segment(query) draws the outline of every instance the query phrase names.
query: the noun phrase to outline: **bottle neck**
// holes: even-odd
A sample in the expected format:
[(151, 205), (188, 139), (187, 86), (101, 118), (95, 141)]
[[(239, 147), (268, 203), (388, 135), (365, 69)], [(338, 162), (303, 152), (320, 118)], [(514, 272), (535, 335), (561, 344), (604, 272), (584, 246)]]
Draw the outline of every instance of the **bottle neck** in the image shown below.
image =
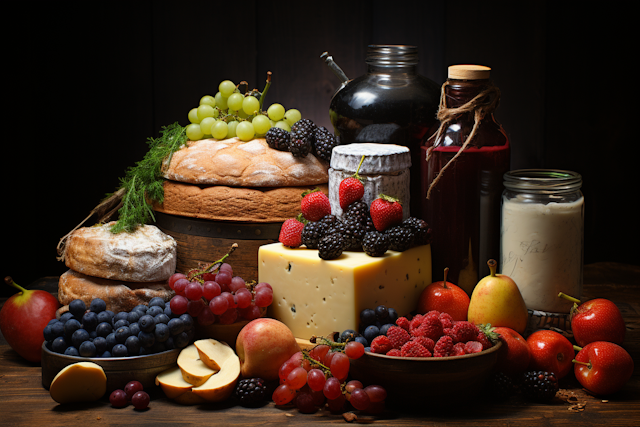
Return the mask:
[(490, 83), (488, 79), (480, 80), (464, 80), (448, 79), (445, 88), (445, 100), (447, 108), (457, 108), (467, 103), (480, 93)]
[(369, 45), (367, 53), (366, 62), (368, 66), (368, 73), (391, 74), (417, 74), (418, 54), (417, 47), (413, 46), (395, 45)]

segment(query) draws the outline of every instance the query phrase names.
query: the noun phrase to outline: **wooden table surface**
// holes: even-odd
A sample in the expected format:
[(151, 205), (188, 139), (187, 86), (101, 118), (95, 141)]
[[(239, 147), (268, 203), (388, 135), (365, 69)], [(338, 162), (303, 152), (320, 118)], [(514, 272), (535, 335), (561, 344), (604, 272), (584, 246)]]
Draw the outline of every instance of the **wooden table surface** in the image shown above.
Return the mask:
[[(416, 413), (389, 407), (381, 417), (357, 414), (357, 419), (352, 423), (397, 426), (429, 425), (474, 426), (530, 426), (534, 425), (557, 426), (640, 426), (640, 267), (611, 263), (597, 263), (585, 266), (583, 300), (599, 297), (611, 299), (621, 310), (627, 325), (627, 333), (624, 346), (634, 359), (635, 367), (634, 374), (623, 390), (604, 399), (588, 395), (572, 376), (561, 381), (561, 393), (549, 404), (532, 403), (516, 395), (501, 403), (480, 399), (479, 403), (457, 402), (454, 409), (438, 412), (431, 410)], [(240, 425), (244, 426), (346, 424), (342, 415), (334, 415), (323, 409), (314, 414), (301, 414), (293, 407), (278, 408), (271, 401), (262, 407), (253, 409), (244, 408), (231, 403), (183, 406), (168, 400), (159, 388), (150, 391), (152, 401), (146, 411), (137, 411), (131, 406), (119, 409), (111, 407), (107, 397), (90, 404), (58, 405), (41, 385), (41, 366), (23, 360), (11, 349), (0, 334), (0, 425), (23, 426), (103, 426), (124, 425), (131, 426), (190, 425)], [(56, 293), (57, 277), (45, 277), (32, 284), (29, 289), (43, 289)], [(574, 396), (568, 400), (560, 396)]]

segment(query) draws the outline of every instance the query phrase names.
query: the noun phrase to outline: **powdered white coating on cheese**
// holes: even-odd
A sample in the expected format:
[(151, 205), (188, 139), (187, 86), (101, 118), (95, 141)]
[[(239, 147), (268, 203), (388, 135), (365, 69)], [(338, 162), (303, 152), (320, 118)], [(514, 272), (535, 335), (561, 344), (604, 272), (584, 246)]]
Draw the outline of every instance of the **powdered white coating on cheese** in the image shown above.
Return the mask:
[(380, 174), (391, 173), (411, 167), (411, 156), (408, 147), (391, 144), (367, 143), (354, 143), (335, 147), (332, 152), (330, 167), (337, 170), (350, 171), (354, 174), (364, 154), (365, 158), (359, 170), (359, 174)]
[(166, 280), (175, 272), (177, 257), (177, 243), (173, 238), (152, 225), (144, 225), (139, 227), (133, 232), (111, 233), (110, 229), (114, 222), (92, 227), (85, 227), (75, 231), (69, 238), (65, 255), (66, 266), (75, 271), (91, 276), (109, 279), (136, 282), (150, 282)]

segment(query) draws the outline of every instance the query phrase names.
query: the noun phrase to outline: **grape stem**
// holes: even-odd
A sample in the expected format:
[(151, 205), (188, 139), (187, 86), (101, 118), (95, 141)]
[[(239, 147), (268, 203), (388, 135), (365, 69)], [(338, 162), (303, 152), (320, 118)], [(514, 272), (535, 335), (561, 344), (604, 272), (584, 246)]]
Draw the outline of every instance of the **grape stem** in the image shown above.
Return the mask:
[(271, 84), (271, 79), (272, 73), (273, 72), (269, 71), (267, 73), (267, 77), (265, 87), (262, 92), (259, 101), (259, 110), (262, 111), (263, 106), (263, 102), (269, 89)]
[(189, 280), (193, 280), (206, 273), (209, 273), (219, 269), (219, 268), (225, 260), (227, 258), (238, 248), (238, 243), (233, 243), (228, 253), (223, 256), (220, 260), (214, 262), (202, 269), (197, 271)]

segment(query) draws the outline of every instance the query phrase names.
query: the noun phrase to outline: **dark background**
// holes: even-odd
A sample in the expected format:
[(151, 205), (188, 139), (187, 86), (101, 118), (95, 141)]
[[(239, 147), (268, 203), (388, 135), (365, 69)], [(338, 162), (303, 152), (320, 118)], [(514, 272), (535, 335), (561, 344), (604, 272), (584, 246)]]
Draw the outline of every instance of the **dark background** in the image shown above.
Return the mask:
[[(327, 50), (350, 78), (364, 74), (367, 44), (413, 44), (420, 49), (419, 73), (442, 85), (449, 64), (476, 63), (492, 67), (492, 79), (502, 92), (501, 104), (496, 114), (512, 141), (512, 169), (538, 167), (574, 170), (582, 174), (586, 208), (585, 233), (585, 262), (610, 261), (639, 264), (638, 238), (637, 115), (633, 103), (637, 97), (637, 36), (632, 37), (631, 11), (602, 5), (584, 11), (564, 2), (538, 1), (427, 1), (390, 1), (256, 2), (164, 1), (47, 3), (43, 6), (4, 6), (6, 24), (14, 20), (16, 30), (4, 31), (5, 93), (9, 93), (3, 138), (2, 201), (4, 235), (0, 273), (25, 286), (41, 276), (58, 275), (67, 269), (55, 259), (58, 240), (82, 220), (105, 195), (116, 190), (125, 170), (145, 155), (147, 138), (157, 136), (161, 127), (177, 121), (186, 126), (188, 112), (204, 94), (214, 95), (221, 80), (245, 81), (262, 90), (267, 70), (274, 73), (266, 104), (278, 102), (329, 128), (328, 105), (339, 81), (318, 57)], [(13, 293), (5, 285), (1, 295)]]

